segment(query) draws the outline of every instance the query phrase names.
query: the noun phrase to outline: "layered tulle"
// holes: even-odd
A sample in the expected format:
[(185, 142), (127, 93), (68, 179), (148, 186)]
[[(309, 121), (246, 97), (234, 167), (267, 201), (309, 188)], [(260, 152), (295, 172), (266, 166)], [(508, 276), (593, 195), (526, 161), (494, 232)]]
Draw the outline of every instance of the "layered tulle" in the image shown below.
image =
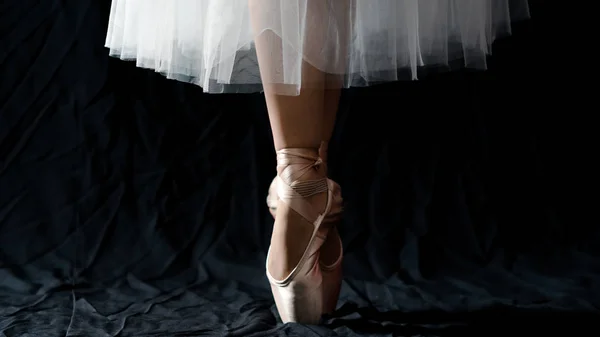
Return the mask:
[[(527, 19), (529, 15), (527, 0), (113, 0), (106, 43), (111, 55), (128, 60), (136, 60), (138, 66), (153, 69), (170, 78), (197, 84), (207, 92), (247, 92), (260, 91), (264, 85), (271, 85), (282, 94), (297, 94), (303, 86), (361, 86), (401, 79), (404, 74), (410, 79), (416, 79), (421, 67), (446, 67), (457, 63), (464, 67), (485, 69), (492, 42), (497, 38), (511, 33), (511, 25), (514, 21)], [(307, 76), (315, 68), (328, 76)], [(259, 59), (263, 70), (259, 70)]]

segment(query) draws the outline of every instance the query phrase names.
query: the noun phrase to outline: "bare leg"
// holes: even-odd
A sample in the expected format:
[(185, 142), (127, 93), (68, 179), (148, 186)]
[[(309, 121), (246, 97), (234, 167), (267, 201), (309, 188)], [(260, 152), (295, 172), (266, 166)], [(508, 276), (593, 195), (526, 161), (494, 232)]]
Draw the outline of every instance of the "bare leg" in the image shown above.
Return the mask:
[[(276, 150), (287, 148), (305, 148), (318, 149), (322, 140), (323, 134), (324, 92), (323, 88), (303, 88), (299, 96), (285, 96), (275, 94), (275, 88), (271, 85), (265, 85), (264, 91)], [(322, 77), (324, 74), (307, 64), (304, 66), (303, 77)], [(268, 72), (270, 67), (261, 67), (261, 73)], [(269, 56), (259, 58), (270, 58), (270, 54)], [(268, 61), (264, 61), (260, 63), (265, 63)]]

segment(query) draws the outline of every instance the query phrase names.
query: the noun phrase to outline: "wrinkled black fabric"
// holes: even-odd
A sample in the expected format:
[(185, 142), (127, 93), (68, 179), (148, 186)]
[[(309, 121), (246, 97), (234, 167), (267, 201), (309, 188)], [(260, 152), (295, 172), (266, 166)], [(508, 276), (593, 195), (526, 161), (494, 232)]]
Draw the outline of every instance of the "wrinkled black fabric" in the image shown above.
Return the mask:
[(345, 249), (345, 274), (339, 310), (317, 327), (279, 323), (263, 268), (273, 222), (265, 206), (266, 190), (275, 173), (274, 153), (262, 95), (204, 95), (198, 87), (165, 79), (134, 64), (108, 58), (103, 45), (110, 1), (21, 0), (0, 2), (0, 336), (378, 336), (479, 334), (539, 334), (544, 329), (563, 327), (566, 333), (588, 329), (600, 306), (600, 274), (598, 216), (590, 211), (596, 207), (580, 188), (588, 185), (594, 171), (582, 164), (584, 144), (573, 141), (568, 112), (553, 113), (568, 90), (557, 76), (558, 44), (552, 41), (552, 26), (544, 7), (533, 7), (534, 21), (516, 28), (514, 38), (498, 42), (487, 74), (463, 72), (432, 76), (424, 80), (345, 91), (330, 154), (331, 176), (343, 186), (346, 213), (340, 229)]

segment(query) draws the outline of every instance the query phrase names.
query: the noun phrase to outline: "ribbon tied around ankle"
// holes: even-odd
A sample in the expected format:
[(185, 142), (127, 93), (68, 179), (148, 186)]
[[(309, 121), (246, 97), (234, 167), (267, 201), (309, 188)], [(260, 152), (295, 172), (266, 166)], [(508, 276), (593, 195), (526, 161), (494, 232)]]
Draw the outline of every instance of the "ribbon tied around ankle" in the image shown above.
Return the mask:
[(319, 169), (323, 162), (322, 158), (309, 149), (284, 149), (277, 152), (278, 176), (277, 192), (281, 201), (285, 202), (292, 209), (316, 226), (320, 225), (324, 217), (328, 213), (331, 203), (330, 196), (328, 193), (328, 201), (325, 211), (322, 213), (315, 211), (314, 206), (305, 199), (321, 193), (328, 192), (328, 181), (326, 177), (309, 180), (299, 180), (311, 170)]

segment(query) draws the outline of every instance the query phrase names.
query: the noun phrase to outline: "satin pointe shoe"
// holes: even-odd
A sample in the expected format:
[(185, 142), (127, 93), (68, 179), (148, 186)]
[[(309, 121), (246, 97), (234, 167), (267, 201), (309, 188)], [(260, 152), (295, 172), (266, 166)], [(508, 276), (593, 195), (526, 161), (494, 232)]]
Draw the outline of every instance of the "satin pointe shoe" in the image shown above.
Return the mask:
[[(322, 288), (323, 314), (329, 314), (335, 311), (337, 304), (341, 287), (341, 283), (343, 275), (342, 270), (343, 252), (343, 248), (340, 236), (335, 226), (339, 223), (343, 209), (343, 202), (340, 186), (332, 180), (328, 179), (329, 183), (333, 186), (332, 194), (333, 200), (331, 210), (322, 223), (330, 229), (326, 231), (326, 236), (333, 236), (329, 239), (337, 240), (337, 245), (340, 250), (334, 263), (328, 263), (320, 259), (320, 265), (323, 281)], [(279, 199), (277, 192), (277, 176), (271, 184), (269, 190), (269, 194), (267, 198), (267, 204), (273, 217), (275, 216)], [(322, 142), (318, 153), (326, 166), (327, 154), (327, 143)]]
[[(325, 241), (329, 229), (323, 222), (331, 212), (333, 201), (333, 184), (325, 177), (315, 180), (298, 180), (312, 169), (324, 169), (322, 160), (315, 152), (308, 149), (287, 148), (277, 152), (278, 173), (277, 178), (277, 191), (280, 201), (313, 225), (312, 235), (306, 248), (298, 263), (287, 277), (281, 280), (275, 279), (269, 271), (270, 247), (266, 262), (266, 271), (278, 311), (283, 322), (295, 322), (307, 324), (317, 324), (320, 320), (323, 313), (324, 304), (323, 295), (323, 277), (319, 261), (320, 249)], [(327, 200), (325, 210), (320, 214), (305, 198), (327, 192)]]

